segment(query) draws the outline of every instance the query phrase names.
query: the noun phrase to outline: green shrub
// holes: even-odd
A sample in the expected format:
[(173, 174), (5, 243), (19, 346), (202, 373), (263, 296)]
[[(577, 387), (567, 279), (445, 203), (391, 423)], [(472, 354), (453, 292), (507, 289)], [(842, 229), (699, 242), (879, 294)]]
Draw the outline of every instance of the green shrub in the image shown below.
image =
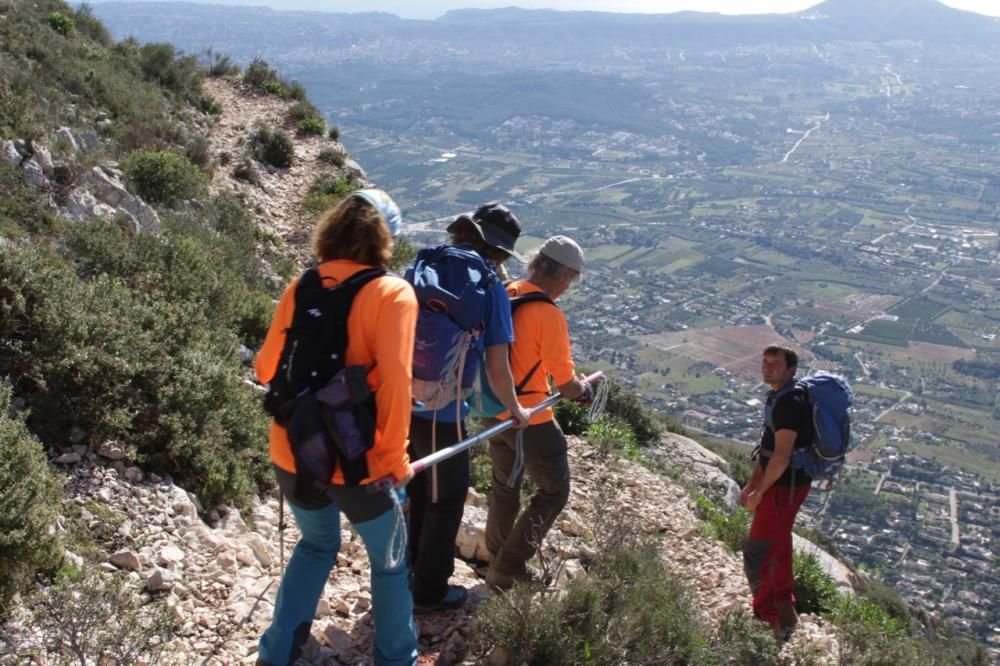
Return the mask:
[(244, 157), (232, 168), (231, 175), (235, 178), (259, 187), (261, 183), (259, 174), (252, 161), (248, 158)]
[(52, 585), (42, 588), (28, 602), (35, 626), (44, 627), (44, 648), (54, 663), (103, 664), (159, 663), (161, 654), (174, 634), (172, 614), (164, 602), (144, 604), (141, 598), (120, 576), (104, 576), (96, 571), (71, 571)]
[(641, 457), (635, 435), (626, 423), (616, 418), (604, 417), (590, 423), (584, 436), (586, 440), (600, 452), (605, 455), (613, 451), (617, 451), (629, 459), (636, 460)]
[(274, 305), (264, 283), (254, 243), (245, 241), (246, 231), (231, 238), (218, 230), (250, 224), (233, 220), (234, 202), (214, 200), (205, 208), (201, 221), (165, 218), (161, 237), (103, 223), (77, 224), (69, 228), (65, 242), (76, 262), (75, 268), (35, 247), (16, 248), (0, 254), (0, 336), (8, 342), (0, 356), (0, 375), (16, 378), (16, 390), (30, 402), (29, 427), (45, 441), (65, 441), (71, 428), (81, 428), (90, 443), (112, 440), (130, 443), (143, 467), (167, 473), (199, 495), (207, 507), (228, 500), (243, 505), (252, 494), (272, 483), (266, 453), (267, 420), (261, 412), (257, 393), (245, 384), (237, 353), (238, 335), (250, 346), (260, 343)]
[(628, 424), (634, 433), (638, 444), (644, 446), (657, 439), (662, 431), (662, 427), (653, 414), (641, 401), (637, 394), (618, 383), (607, 379), (611, 382), (605, 414), (616, 417)]
[(392, 256), (390, 262), (390, 270), (399, 274), (403, 274), (408, 266), (412, 264), (416, 257), (417, 249), (405, 236), (399, 235), (395, 240)]
[(75, 30), (75, 22), (73, 17), (61, 12), (53, 12), (48, 15), (46, 19), (49, 27), (61, 35), (67, 36)]
[(780, 646), (775, 642), (772, 632), (766, 624), (753, 617), (746, 610), (741, 609), (726, 614), (720, 623), (714, 649), (720, 663), (735, 666), (766, 666), (777, 664)]
[(28, 233), (34, 236), (53, 236), (63, 224), (47, 207), (40, 191), (24, 183), (19, 169), (5, 160), (0, 160), (0, 192), (4, 192), (0, 199), (0, 236), (13, 239), (25, 237)]
[(211, 167), (212, 163), (210, 147), (210, 143), (205, 135), (197, 135), (188, 143), (185, 149), (185, 155), (190, 162), (199, 168), (206, 171)]
[(169, 204), (182, 199), (193, 198), (204, 192), (206, 185), (206, 175), (200, 170), (186, 157), (170, 151), (137, 150), (128, 155), (122, 166), (130, 190), (149, 202)]
[(582, 435), (586, 432), (589, 425), (588, 410), (568, 400), (562, 400), (554, 406), (554, 415), (564, 434), (577, 436)]
[(840, 663), (865, 665), (890, 664), (916, 664), (931, 663), (926, 659), (920, 644), (907, 636), (905, 624), (893, 618), (878, 605), (843, 595), (838, 601), (833, 613), (833, 619), (840, 632)]
[(286, 91), (286, 87), (275, 70), (270, 67), (267, 62), (260, 58), (255, 58), (244, 72), (243, 79), (243, 83), (259, 93), (278, 96), (282, 96)]
[(752, 519), (752, 513), (740, 507), (731, 512), (727, 512), (703, 495), (695, 494), (694, 499), (698, 515), (703, 521), (703, 531), (707, 536), (719, 540), (734, 552), (741, 552), (748, 538), (749, 528)]
[(343, 178), (331, 176), (319, 176), (311, 186), (301, 205), (304, 212), (315, 214), (320, 213), (338, 204), (341, 200), (359, 188), (350, 181)]
[(696, 437), (698, 443), (721, 457), (729, 463), (732, 477), (740, 487), (746, 486), (752, 475), (754, 464), (750, 456), (750, 451), (748, 447), (725, 440), (708, 437)]
[(297, 133), (304, 136), (317, 136), (322, 135), (325, 129), (325, 122), (322, 118), (314, 117), (309, 117), (300, 121), (297, 125)]
[(49, 468), (46, 456), (39, 441), (31, 435), (23, 421), (11, 416), (11, 385), (5, 381), (0, 381), (0, 488), (4, 488), (0, 496), (0, 618), (4, 617), (6, 607), (12, 595), (27, 588), (38, 572), (51, 572), (59, 565), (62, 550), (57, 537), (51, 531), (59, 515), (60, 488), (59, 483)]
[(250, 150), (255, 159), (266, 164), (279, 168), (287, 168), (291, 166), (294, 160), (294, 144), (285, 132), (279, 129), (272, 130), (266, 127), (259, 127), (252, 135), (250, 141)]
[(201, 94), (201, 74), (196, 56), (187, 56), (177, 53), (173, 45), (165, 43), (149, 43), (142, 46), (139, 50), (138, 59), (140, 69), (147, 78), (156, 82), (163, 87), (173, 92), (198, 98)]
[(586, 576), (569, 582), (563, 596), (536, 594), (530, 587), (517, 585), (510, 593), (493, 595), (484, 602), (475, 618), (474, 631), (479, 656), (498, 650), (509, 663), (550, 664), (594, 663), (599, 664), (687, 664), (708, 662), (711, 657), (705, 636), (707, 629), (685, 583), (664, 568), (656, 543), (648, 542), (635, 545), (621, 545), (602, 555)]
[(332, 140), (339, 141), (340, 135), (340, 131), (338, 126), (334, 125), (329, 127), (328, 133), (328, 137)]
[(90, 39), (101, 47), (107, 48), (113, 46), (113, 39), (110, 33), (100, 20), (95, 17), (90, 7), (83, 3), (76, 11), (74, 18), (78, 33)]
[(829, 575), (825, 572), (817, 559), (811, 554), (796, 552), (793, 556), (793, 567), (795, 586), (796, 608), (801, 613), (827, 614), (836, 607), (838, 599), (837, 585)]
[(306, 100), (296, 103), (289, 108), (287, 117), (290, 124), (295, 125), (308, 118), (321, 118), (322, 114), (312, 103)]
[(228, 55), (215, 52), (210, 46), (205, 52), (207, 63), (207, 70), (209, 75), (215, 77), (224, 77), (236, 75), (240, 72), (239, 66), (234, 63)]
[(317, 157), (318, 160), (339, 168), (344, 166), (346, 162), (346, 156), (341, 151), (331, 148), (324, 148), (319, 153)]

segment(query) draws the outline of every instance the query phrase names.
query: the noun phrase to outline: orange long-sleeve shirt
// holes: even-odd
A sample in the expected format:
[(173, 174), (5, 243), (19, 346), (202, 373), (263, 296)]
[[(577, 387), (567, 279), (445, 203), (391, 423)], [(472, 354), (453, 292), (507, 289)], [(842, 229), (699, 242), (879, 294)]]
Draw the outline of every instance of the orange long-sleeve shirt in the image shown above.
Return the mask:
[[(376, 402), (376, 427), (375, 444), (367, 454), (368, 476), (362, 484), (390, 475), (396, 479), (404, 478), (411, 471), (407, 448), (411, 414), (412, 357), (418, 306), (412, 287), (402, 279), (387, 275), (368, 282), (356, 295), (348, 319), (348, 344), (345, 364), (374, 366), (368, 377)], [(279, 303), (262, 347), (256, 358), (255, 368), (258, 381), (268, 383), (276, 372), (286, 337), (285, 331), (293, 322), (296, 279), (285, 291)], [(269, 440), (270, 455), (274, 464), (294, 474), (296, 468), (286, 430), (272, 421)], [(319, 271), (326, 285), (339, 284), (369, 266), (346, 260), (335, 260), (320, 264)], [(343, 475), (338, 467), (331, 482), (343, 485)]]
[[(513, 319), (515, 340), (511, 347), (510, 363), (515, 385), (520, 385), (535, 364), (541, 360), (541, 364), (523, 388), (518, 401), (526, 408), (533, 407), (547, 398), (549, 389), (548, 376), (557, 387), (570, 381), (575, 377), (575, 367), (572, 359), (567, 322), (561, 310), (543, 301), (524, 303), (517, 310)], [(543, 290), (525, 280), (516, 280), (507, 286), (508, 296), (514, 297)], [(535, 425), (551, 421), (554, 417), (552, 409), (548, 408), (531, 417), (529, 424)], [(509, 418), (509, 412), (499, 415), (500, 420)]]

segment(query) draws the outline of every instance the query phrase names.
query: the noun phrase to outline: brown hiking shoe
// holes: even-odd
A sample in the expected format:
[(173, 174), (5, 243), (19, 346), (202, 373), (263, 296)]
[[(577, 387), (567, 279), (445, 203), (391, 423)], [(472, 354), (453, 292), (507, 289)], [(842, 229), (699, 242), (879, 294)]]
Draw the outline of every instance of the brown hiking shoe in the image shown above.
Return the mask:
[(780, 625), (788, 629), (793, 629), (797, 626), (799, 619), (798, 615), (792, 602), (782, 602), (774, 604), (778, 613)]

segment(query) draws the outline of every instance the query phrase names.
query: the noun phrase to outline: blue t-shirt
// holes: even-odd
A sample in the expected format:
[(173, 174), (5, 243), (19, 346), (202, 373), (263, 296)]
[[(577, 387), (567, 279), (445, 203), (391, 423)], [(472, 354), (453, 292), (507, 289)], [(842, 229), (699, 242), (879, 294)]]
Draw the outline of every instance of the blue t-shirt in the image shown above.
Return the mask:
[[(476, 340), (473, 348), (467, 356), (466, 363), (478, 366), (486, 348), (501, 344), (511, 344), (514, 340), (513, 328), (509, 298), (503, 283), (497, 279), (490, 289), (483, 320), (484, 324), (484, 331)], [(437, 421), (452, 423), (456, 422), (456, 400), (437, 410)], [(430, 420), (436, 415), (433, 410), (415, 411), (412, 416)], [(461, 418), (463, 422), (469, 411), (468, 401), (463, 400), (461, 406)]]

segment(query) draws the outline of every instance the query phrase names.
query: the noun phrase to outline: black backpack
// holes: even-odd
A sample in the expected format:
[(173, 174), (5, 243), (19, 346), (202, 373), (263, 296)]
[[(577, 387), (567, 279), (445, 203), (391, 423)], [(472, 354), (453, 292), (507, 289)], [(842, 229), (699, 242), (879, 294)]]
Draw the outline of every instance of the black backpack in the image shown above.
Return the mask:
[(296, 287), (293, 321), (288, 329), (276, 373), (269, 384), (263, 406), (279, 425), (287, 429), (300, 482), (315, 487), (325, 487), (339, 464), (347, 485), (355, 485), (368, 476), (366, 453), (373, 445), (375, 432), (375, 400), (367, 381), (368, 366), (344, 366), (348, 341), (347, 320), (354, 299), (364, 285), (386, 273), (380, 269), (362, 270), (334, 288), (326, 288), (317, 269), (311, 269), (303, 273)]

